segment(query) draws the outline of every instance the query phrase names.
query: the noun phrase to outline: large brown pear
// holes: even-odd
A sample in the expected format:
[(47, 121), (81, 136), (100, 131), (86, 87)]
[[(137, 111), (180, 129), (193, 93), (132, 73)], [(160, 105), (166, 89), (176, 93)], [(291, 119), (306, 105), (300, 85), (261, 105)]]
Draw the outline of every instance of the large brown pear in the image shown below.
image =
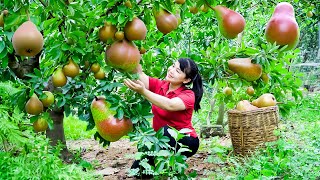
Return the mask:
[(155, 13), (155, 17), (157, 29), (164, 34), (168, 34), (169, 33), (178, 27), (178, 21), (175, 15), (174, 15), (163, 9), (159, 10), (161, 11)]
[(66, 85), (67, 81), (67, 79), (63, 72), (62, 68), (58, 68), (53, 74), (52, 77), (52, 81), (54, 86), (57, 87), (61, 87), (65, 85)]
[(33, 94), (29, 100), (27, 102), (25, 106), (25, 109), (28, 114), (34, 115), (38, 115), (43, 112), (43, 106), (42, 102), (41, 102), (36, 94)]
[(131, 21), (127, 22), (124, 28), (125, 37), (130, 41), (135, 40), (144, 40), (146, 36), (147, 30), (147, 29), (143, 21), (136, 17)]
[(63, 71), (64, 75), (69, 77), (73, 78), (79, 74), (80, 69), (78, 65), (79, 64), (77, 64), (71, 59), (70, 58), (68, 64), (67, 64), (63, 67)]
[(124, 117), (123, 119), (118, 119), (114, 117), (115, 112), (114, 111), (110, 109), (111, 104), (104, 99), (106, 98), (100, 97), (96, 97), (92, 102), (90, 107), (91, 109), (92, 116), (94, 120), (98, 133), (106, 140), (111, 141), (109, 142), (114, 142), (118, 140), (122, 137), (127, 134), (133, 130), (133, 125), (130, 119)]
[(238, 34), (242, 32), (244, 30), (245, 24), (245, 20), (242, 15), (226, 7), (219, 5), (213, 8), (216, 14), (218, 22), (219, 30), (222, 35), (227, 38), (230, 39), (236, 38)]
[(41, 33), (38, 30), (34, 23), (30, 21), (26, 21), (21, 25), (19, 27), (15, 32), (12, 38), (12, 43), (16, 53), (21, 56), (34, 56), (40, 52), (42, 50), (44, 42), (43, 41), (43, 37)]
[(272, 43), (276, 42), (276, 44), (282, 46), (287, 45), (289, 46), (285, 49), (288, 50), (295, 48), (299, 41), (300, 34), (299, 27), (296, 21), (295, 16), (294, 9), (292, 5), (286, 2), (282, 2), (277, 5), (271, 18), (267, 24), (265, 34), (266, 34), (266, 38), (268, 42)]
[(136, 67), (139, 64), (141, 56), (139, 50), (132, 41), (123, 40), (121, 41), (117, 41), (112, 44), (106, 51), (106, 63), (111, 66), (121, 71), (128, 72), (132, 72)]
[(240, 77), (248, 81), (254, 81), (260, 78), (260, 77), (262, 73), (262, 68), (260, 64), (255, 64), (251, 63), (251, 59), (249, 58), (236, 58), (228, 61), (228, 66), (230, 70), (239, 75), (239, 77)]

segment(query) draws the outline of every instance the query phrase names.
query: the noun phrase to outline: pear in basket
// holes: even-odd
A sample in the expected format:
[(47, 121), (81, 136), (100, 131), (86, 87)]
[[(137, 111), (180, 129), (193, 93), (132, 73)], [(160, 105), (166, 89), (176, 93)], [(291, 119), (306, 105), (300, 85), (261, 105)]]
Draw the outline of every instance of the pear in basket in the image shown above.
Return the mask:
[(274, 106), (278, 103), (277, 102), (273, 94), (267, 93), (260, 96), (260, 97), (255, 100), (252, 101), (252, 105), (259, 107), (259, 108), (264, 107)]
[(254, 110), (259, 108), (255, 106), (254, 106), (247, 100), (243, 100), (237, 103), (239, 104), (236, 105), (236, 109), (240, 111), (249, 111)]

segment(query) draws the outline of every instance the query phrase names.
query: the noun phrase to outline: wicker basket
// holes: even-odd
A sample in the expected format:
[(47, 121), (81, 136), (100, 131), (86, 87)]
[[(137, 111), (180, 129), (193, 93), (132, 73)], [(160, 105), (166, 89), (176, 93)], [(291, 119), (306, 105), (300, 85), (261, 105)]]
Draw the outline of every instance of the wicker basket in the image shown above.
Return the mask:
[(279, 119), (278, 110), (277, 106), (270, 106), (272, 107), (260, 108), (255, 110), (249, 111), (228, 110), (228, 122), (232, 143), (234, 149), (234, 153), (238, 155), (246, 155), (251, 152), (258, 148), (264, 147), (265, 142), (269, 142), (277, 140), (277, 136), (274, 135), (274, 130), (278, 128), (278, 123)]

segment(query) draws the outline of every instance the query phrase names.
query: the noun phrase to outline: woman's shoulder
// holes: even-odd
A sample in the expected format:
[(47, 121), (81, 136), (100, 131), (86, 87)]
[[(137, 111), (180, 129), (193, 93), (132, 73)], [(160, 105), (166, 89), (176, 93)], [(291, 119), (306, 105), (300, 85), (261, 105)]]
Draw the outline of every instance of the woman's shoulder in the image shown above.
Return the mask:
[(194, 96), (195, 95), (193, 91), (191, 89), (187, 88), (183, 88), (180, 92), (181, 94), (185, 94), (189, 96)]

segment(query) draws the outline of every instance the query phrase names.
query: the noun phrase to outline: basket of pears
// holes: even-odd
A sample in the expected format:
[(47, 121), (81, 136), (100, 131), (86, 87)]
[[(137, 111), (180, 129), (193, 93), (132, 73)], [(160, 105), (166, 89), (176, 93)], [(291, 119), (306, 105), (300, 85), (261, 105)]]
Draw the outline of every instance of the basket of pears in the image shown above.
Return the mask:
[(277, 136), (274, 134), (274, 130), (278, 128), (278, 122), (279, 120), (277, 103), (276, 99), (273, 94), (266, 93), (251, 102), (247, 100), (243, 100), (239, 102), (234, 109), (228, 111), (228, 124), (231, 137), (232, 144), (234, 149), (234, 153), (238, 155), (245, 155), (249, 154), (259, 148), (265, 147), (265, 143), (277, 140)]

